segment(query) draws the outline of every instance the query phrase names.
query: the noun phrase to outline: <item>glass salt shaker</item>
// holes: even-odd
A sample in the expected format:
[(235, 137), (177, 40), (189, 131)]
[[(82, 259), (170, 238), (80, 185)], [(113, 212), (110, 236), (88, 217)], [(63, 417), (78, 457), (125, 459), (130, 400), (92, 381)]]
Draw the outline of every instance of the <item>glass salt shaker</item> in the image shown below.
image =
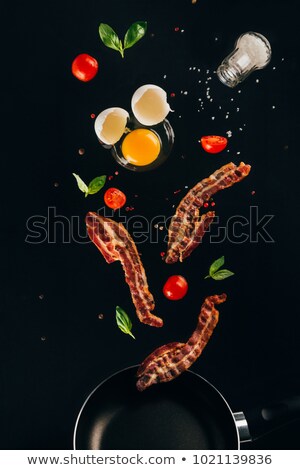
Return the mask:
[(254, 71), (266, 67), (271, 59), (271, 47), (269, 41), (260, 33), (250, 31), (241, 35), (236, 41), (234, 50), (223, 61), (217, 70), (217, 75), (221, 82), (229, 87), (233, 88), (243, 81)]

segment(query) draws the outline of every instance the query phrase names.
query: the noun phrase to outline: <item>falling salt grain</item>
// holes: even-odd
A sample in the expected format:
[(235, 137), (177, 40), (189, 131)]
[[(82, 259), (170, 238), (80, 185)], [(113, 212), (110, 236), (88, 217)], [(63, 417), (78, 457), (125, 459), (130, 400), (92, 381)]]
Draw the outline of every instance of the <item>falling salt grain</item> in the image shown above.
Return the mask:
[(226, 133), (228, 137), (228, 138), (232, 137), (232, 131), (230, 130), (226, 132)]
[(182, 94), (187, 95), (188, 93), (188, 91), (186, 91)]
[(229, 100), (232, 102), (235, 100), (232, 98)]
[(218, 41), (218, 37), (213, 38), (216, 40), (214, 41)]
[(241, 90), (238, 90), (239, 95), (241, 92)]
[(276, 70), (276, 67), (274, 65), (273, 70)]
[(239, 112), (240, 110), (240, 108), (237, 108), (236, 111)]
[(156, 230), (158, 228), (158, 224), (155, 224), (154, 227)]
[(222, 108), (220, 105), (219, 107), (220, 111)]
[(286, 59), (282, 58), (281, 61), (284, 61)]
[(272, 108), (273, 109), (277, 108), (273, 105)]
[(43, 335), (40, 339), (42, 340), (40, 341), (45, 341), (46, 339), (45, 335), (44, 337)]
[(45, 299), (44, 298), (44, 294), (41, 294), (37, 297), (41, 300)]
[(83, 148), (79, 148), (78, 153), (78, 154), (82, 156), (83, 155), (85, 154), (85, 149)]
[(193, 70), (196, 70), (196, 67), (193, 67)]
[(214, 120), (215, 120), (215, 116), (212, 116), (211, 119)]
[(238, 155), (240, 155), (241, 152), (239, 151), (235, 153)]
[(243, 131), (243, 128), (239, 128), (240, 131)]
[(98, 318), (99, 320), (103, 320), (104, 316), (101, 312), (99, 315), (98, 313)]
[(259, 79), (256, 79), (256, 83), (259, 83)]
[(188, 189), (188, 186), (186, 184), (185, 189)]
[(55, 186), (56, 188), (59, 187), (59, 183), (57, 182), (55, 182), (54, 184), (54, 188)]
[(166, 79), (167, 77), (167, 75), (164, 75), (163, 78)]
[(184, 33), (184, 29), (183, 30), (182, 28), (181, 33)]
[(162, 231), (164, 228), (164, 226), (160, 226), (159, 229), (160, 230)]

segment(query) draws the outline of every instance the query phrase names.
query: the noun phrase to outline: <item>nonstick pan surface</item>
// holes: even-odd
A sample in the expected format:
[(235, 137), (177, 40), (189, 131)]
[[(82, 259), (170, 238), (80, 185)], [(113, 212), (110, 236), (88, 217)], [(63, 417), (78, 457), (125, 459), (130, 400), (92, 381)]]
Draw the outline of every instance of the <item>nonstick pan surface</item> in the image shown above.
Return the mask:
[(239, 448), (239, 438), (232, 411), (223, 397), (210, 383), (195, 373), (188, 371), (169, 383), (159, 384), (139, 393), (135, 387), (137, 366), (133, 366), (116, 373), (104, 381), (89, 395), (82, 408), (77, 419), (74, 434), (74, 448), (87, 450), (108, 449), (130, 450), (139, 449), (235, 449)]

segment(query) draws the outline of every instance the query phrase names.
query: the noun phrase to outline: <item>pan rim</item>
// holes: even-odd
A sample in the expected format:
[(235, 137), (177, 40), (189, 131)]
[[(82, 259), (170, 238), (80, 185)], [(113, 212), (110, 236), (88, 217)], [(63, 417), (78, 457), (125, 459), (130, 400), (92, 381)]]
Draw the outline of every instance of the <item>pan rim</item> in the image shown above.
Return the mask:
[[(94, 393), (105, 383), (115, 376), (130, 369), (138, 368), (141, 364), (135, 364), (137, 365), (132, 365), (119, 370), (113, 373), (101, 381), (89, 394), (83, 403), (77, 416), (74, 429), (73, 436), (73, 450), (78, 450), (76, 447), (76, 439), (77, 431), (80, 419), (83, 412), (87, 404)], [(231, 415), (236, 432), (237, 442), (237, 450), (240, 450), (240, 438), (233, 411), (227, 401), (219, 390), (210, 382), (199, 374), (189, 369), (184, 372), (186, 373), (190, 373), (198, 377), (205, 382), (214, 389), (217, 394), (223, 399), (223, 401)]]

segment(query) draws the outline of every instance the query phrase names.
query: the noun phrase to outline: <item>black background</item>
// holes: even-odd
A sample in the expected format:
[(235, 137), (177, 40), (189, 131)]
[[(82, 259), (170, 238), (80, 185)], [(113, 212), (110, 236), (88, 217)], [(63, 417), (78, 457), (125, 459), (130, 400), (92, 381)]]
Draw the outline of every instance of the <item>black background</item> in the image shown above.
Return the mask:
[[(299, 73), (296, 1), (199, 1), (193, 6), (189, 0), (72, 1), (7, 3), (2, 18), (2, 79), (1, 208), (1, 314), (0, 318), (1, 344), (1, 448), (6, 449), (71, 449), (74, 424), (83, 400), (102, 379), (121, 368), (138, 363), (156, 347), (166, 342), (187, 340), (193, 330), (203, 298), (208, 294), (226, 292), (229, 300), (220, 308), (220, 322), (203, 356), (192, 368), (217, 386), (235, 411), (299, 391), (299, 309), (297, 300), (298, 250), (299, 123), (297, 101)], [(62, 225), (57, 226), (55, 243), (27, 244), (27, 220), (34, 215), (47, 217), (48, 207), (55, 207), (57, 215), (79, 217), (81, 237), (85, 234), (84, 217), (88, 210), (96, 210), (103, 206), (103, 192), (85, 199), (77, 188), (72, 171), (87, 181), (100, 174), (115, 175), (105, 186), (115, 186), (126, 192), (128, 204), (136, 209), (129, 213), (122, 209), (122, 215), (141, 215), (150, 219), (159, 214), (170, 216), (186, 189), (227, 162), (243, 160), (253, 166), (246, 181), (215, 196), (217, 213), (223, 226), (234, 213), (249, 218), (249, 206), (258, 206), (259, 215), (275, 215), (267, 227), (275, 242), (267, 244), (261, 239), (256, 243), (235, 244), (227, 240), (221, 244), (209, 244), (209, 236), (184, 264), (167, 266), (161, 260), (166, 230), (158, 231), (159, 243), (139, 245), (150, 286), (156, 300), (156, 312), (165, 319), (165, 328), (158, 330), (140, 324), (136, 318), (120, 264), (107, 265), (93, 245), (75, 242), (63, 244)], [(166, 90), (174, 113), (168, 116), (177, 137), (172, 154), (163, 166), (153, 172), (136, 174), (117, 166), (110, 153), (98, 144), (90, 115), (112, 106), (119, 106), (129, 110), (131, 96), (138, 86), (153, 82)], [(232, 49), (237, 36), (249, 30), (258, 31), (269, 39), (273, 51), (272, 60), (267, 68), (251, 75), (243, 84), (232, 90), (221, 84), (213, 72)], [(99, 22), (109, 23), (122, 38), (130, 24), (137, 20), (148, 20), (147, 36), (125, 54), (125, 59), (101, 43), (98, 33)], [(295, 422), (243, 448), (270, 449), (299, 449), (299, 423)], [(91, 82), (83, 83), (72, 76), (70, 66), (76, 55), (85, 51), (99, 60), (99, 73)], [(182, 274), (189, 280), (189, 293), (182, 301), (170, 302), (161, 293), (164, 282), (170, 274)], [(205, 153), (197, 140), (208, 134), (225, 135), (232, 130), (227, 150), (217, 156)], [(226, 266), (237, 274), (222, 283), (203, 279), (212, 261), (225, 254)], [(113, 312), (120, 304), (132, 317), (136, 342), (116, 328)], [(54, 235), (53, 218), (49, 223), (49, 236)], [(203, 97), (204, 109), (199, 108), (199, 97)], [(207, 86), (213, 102), (206, 99)], [(82, 157), (78, 152), (79, 148), (86, 149)]]

